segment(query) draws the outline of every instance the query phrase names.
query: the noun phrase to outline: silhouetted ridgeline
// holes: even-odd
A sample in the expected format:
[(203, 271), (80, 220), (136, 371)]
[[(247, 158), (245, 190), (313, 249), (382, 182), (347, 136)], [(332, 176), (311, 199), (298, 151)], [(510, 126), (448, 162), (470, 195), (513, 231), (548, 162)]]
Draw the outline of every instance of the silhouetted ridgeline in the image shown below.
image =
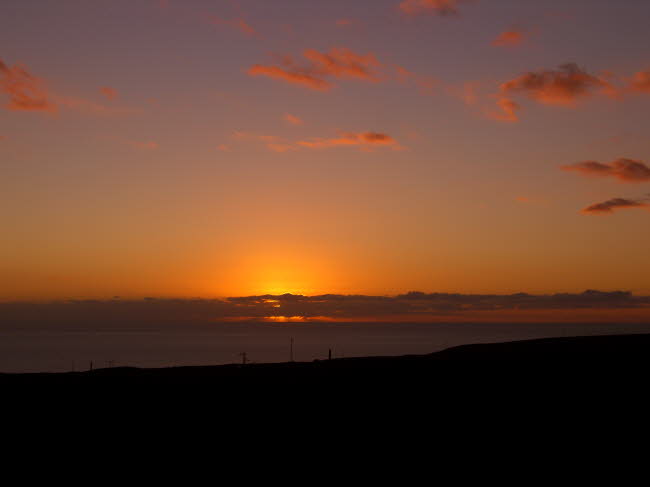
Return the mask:
[(521, 366), (496, 367), (510, 374), (521, 374), (522, 370), (552, 373), (581, 370), (589, 373), (606, 370), (618, 370), (622, 367), (639, 373), (650, 360), (650, 334), (542, 339), (507, 343), (468, 345), (451, 348), (434, 354), (392, 357), (351, 358), (298, 363), (258, 364), (162, 368), (158, 369), (120, 368), (101, 369), (92, 371), (51, 374), (0, 374), (0, 383), (6, 385), (18, 383), (38, 385), (42, 383), (88, 385), (157, 383), (174, 384), (197, 384), (239, 389), (271, 388), (287, 385), (326, 390), (340, 386), (352, 387), (374, 385), (383, 387), (410, 384), (422, 386), (438, 385), (451, 377), (449, 373), (461, 371), (467, 376), (489, 377), (495, 367), (477, 363), (528, 363)]

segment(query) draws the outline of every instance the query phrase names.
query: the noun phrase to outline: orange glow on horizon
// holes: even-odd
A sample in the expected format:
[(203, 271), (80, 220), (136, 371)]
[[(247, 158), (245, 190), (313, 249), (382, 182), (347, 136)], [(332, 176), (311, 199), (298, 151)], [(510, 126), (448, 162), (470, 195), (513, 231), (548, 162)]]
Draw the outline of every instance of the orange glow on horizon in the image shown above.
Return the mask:
[(280, 249), (272, 252), (266, 251), (252, 251), (235, 260), (232, 265), (227, 268), (221, 273), (219, 282), (227, 282), (230, 286), (224, 290), (217, 290), (218, 294), (231, 296), (254, 295), (271, 295), (275, 296), (284, 294), (305, 295), (315, 295), (330, 292), (339, 274), (335, 269), (335, 265), (328, 259), (302, 252), (297, 249)]

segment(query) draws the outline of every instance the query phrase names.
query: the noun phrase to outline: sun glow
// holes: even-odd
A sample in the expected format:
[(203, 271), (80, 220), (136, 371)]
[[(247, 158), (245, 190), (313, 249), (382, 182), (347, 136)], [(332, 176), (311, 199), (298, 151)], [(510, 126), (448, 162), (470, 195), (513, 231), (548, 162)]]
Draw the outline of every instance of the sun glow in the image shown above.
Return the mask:
[(264, 317), (264, 321), (276, 323), (299, 323), (307, 321), (304, 316), (267, 316), (269, 317)]
[(302, 295), (310, 295), (328, 292), (336, 286), (336, 270), (330, 259), (324, 259), (319, 256), (306, 256), (298, 249), (281, 248), (272, 252), (266, 251), (260, 252), (252, 251), (234, 262), (233, 268), (227, 269), (219, 281), (231, 283), (230, 295), (271, 295), (275, 296), (287, 294)]

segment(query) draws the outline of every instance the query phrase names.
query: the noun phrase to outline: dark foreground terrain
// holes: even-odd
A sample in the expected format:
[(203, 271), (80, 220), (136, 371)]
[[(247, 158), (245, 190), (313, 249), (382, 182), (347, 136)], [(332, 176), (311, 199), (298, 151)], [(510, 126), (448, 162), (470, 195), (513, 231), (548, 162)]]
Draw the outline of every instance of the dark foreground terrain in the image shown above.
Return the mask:
[(430, 387), (457, 380), (459, 375), (474, 382), (497, 381), (504, 377), (524, 379), (554, 376), (568, 382), (575, 380), (578, 385), (586, 381), (615, 380), (620, 371), (623, 378), (642, 373), (650, 363), (650, 335), (622, 335), (547, 339), (502, 343), (459, 346), (428, 355), (352, 358), (295, 363), (179, 367), (152, 369), (121, 367), (82, 372), (21, 374), (0, 374), (0, 386), (17, 385), (129, 385), (197, 385), (215, 387), (223, 391), (230, 389), (243, 390), (279, 389), (283, 387), (322, 390), (325, 395), (334, 388), (399, 387), (411, 384)]

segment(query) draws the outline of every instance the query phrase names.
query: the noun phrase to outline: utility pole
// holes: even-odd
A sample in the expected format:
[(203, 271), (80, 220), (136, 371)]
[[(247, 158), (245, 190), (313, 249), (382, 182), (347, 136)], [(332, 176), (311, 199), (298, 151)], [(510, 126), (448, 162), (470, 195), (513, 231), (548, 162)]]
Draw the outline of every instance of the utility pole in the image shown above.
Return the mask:
[(332, 349), (330, 348), (328, 352), (328, 360), (332, 360)]
[(242, 356), (242, 365), (246, 365), (247, 361), (247, 357), (246, 352), (242, 352), (240, 355)]

